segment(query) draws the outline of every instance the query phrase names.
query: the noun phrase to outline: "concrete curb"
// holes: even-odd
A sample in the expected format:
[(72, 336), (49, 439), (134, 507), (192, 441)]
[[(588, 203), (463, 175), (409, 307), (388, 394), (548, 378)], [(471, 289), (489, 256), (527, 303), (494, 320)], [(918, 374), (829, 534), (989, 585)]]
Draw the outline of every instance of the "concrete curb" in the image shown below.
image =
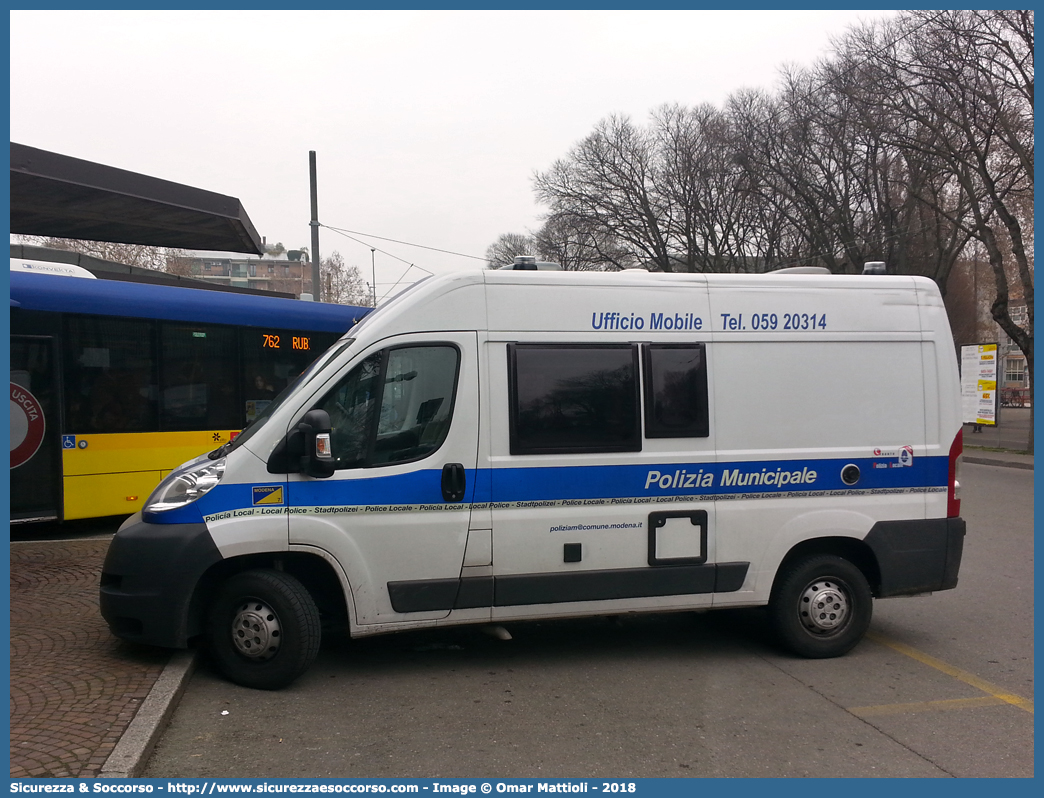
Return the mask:
[(969, 463), (1029, 470), (1034, 470), (1033, 462), (1019, 462), (997, 458), (979, 457), (972, 455), (971, 456), (966, 452), (963, 456), (963, 461)]
[(186, 651), (175, 651), (133, 719), (102, 767), (99, 778), (135, 778), (140, 775), (155, 745), (166, 726), (197, 664), (198, 652), (194, 650)]

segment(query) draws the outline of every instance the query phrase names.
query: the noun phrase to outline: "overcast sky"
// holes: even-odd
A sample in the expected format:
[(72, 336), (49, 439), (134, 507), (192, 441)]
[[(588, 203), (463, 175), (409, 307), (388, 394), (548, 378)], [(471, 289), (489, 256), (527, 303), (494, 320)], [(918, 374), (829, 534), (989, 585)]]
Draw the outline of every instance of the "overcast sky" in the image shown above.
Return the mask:
[[(482, 267), (485, 248), (503, 233), (535, 230), (543, 210), (533, 199), (532, 174), (547, 168), (612, 112), (645, 122), (651, 110), (664, 103), (721, 105), (730, 93), (745, 87), (773, 89), (783, 64), (807, 65), (829, 52), (830, 42), (852, 25), (889, 14), (880, 11), (325, 11), (151, 12), (11, 11), (11, 141), (238, 197), (261, 236), (290, 248), (310, 247), (308, 152), (317, 152), (319, 220), (326, 226), (361, 232), (358, 242), (323, 228), (319, 246), (324, 257), (336, 249), (368, 279), (374, 246), (379, 297), (413, 263), (435, 272)], [(461, 257), (380, 240), (376, 236), (472, 256)]]

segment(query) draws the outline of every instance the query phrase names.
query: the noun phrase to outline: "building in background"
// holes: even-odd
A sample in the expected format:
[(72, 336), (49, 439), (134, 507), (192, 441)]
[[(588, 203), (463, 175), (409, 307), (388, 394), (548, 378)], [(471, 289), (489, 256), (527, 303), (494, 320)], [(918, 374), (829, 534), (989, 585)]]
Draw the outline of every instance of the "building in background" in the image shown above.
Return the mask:
[(292, 250), (278, 255), (252, 256), (237, 256), (219, 252), (190, 252), (185, 255), (183, 262), (193, 277), (222, 285), (293, 294), (297, 299), (303, 294), (313, 294), (312, 281), (312, 265), (308, 259), (307, 254), (299, 250)]
[[(1003, 368), (1000, 372), (1000, 398), (1002, 406), (1028, 406), (1030, 401), (1029, 376), (1025, 355), (1014, 342), (999, 326), (995, 325), (997, 331), (998, 355)], [(1012, 320), (1022, 328), (1028, 323), (1028, 314), (1026, 305), (1014, 305), (1009, 308)]]

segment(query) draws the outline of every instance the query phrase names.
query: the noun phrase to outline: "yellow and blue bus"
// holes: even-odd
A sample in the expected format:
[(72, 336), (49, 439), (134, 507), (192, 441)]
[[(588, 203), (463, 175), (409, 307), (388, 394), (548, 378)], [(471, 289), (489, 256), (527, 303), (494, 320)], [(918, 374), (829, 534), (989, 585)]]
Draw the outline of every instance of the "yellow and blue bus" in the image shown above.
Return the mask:
[(11, 522), (64, 521), (135, 513), (162, 477), (179, 464), (232, 439), (313, 360), (357, 322), (370, 308), (309, 302), (273, 296), (173, 286), (11, 270)]

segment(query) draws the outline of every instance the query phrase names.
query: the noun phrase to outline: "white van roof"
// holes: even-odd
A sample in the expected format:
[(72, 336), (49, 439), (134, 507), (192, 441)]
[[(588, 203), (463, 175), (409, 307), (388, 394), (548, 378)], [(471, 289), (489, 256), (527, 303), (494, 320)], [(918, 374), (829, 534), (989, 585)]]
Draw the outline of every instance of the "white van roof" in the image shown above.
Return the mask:
[(730, 337), (766, 329), (761, 323), (769, 323), (773, 331), (797, 333), (813, 331), (826, 336), (873, 332), (905, 334), (922, 331), (922, 310), (942, 305), (937, 287), (927, 278), (911, 276), (874, 276), (795, 273), (770, 275), (624, 272), (486, 270), (431, 277), (388, 302), (400, 310), (395, 314), (383, 305), (364, 326), (371, 334), (388, 324), (388, 331), (424, 331), (473, 329), (494, 332), (600, 333), (632, 330), (640, 334), (689, 333)]

